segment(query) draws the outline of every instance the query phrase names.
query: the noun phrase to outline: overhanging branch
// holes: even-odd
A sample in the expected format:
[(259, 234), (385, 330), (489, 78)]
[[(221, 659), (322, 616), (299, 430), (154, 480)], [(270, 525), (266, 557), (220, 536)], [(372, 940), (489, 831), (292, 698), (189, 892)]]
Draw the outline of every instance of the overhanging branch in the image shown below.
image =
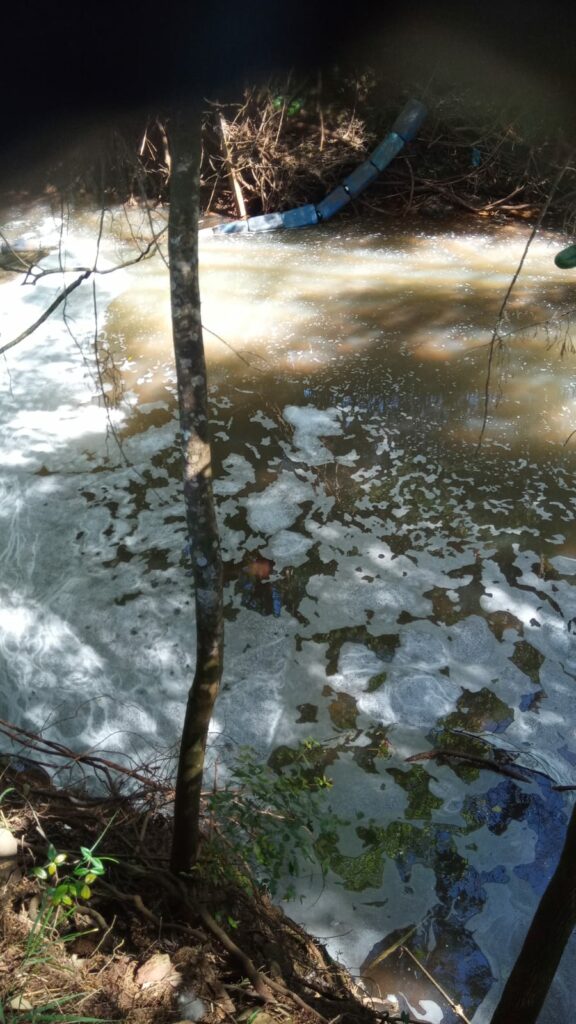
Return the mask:
[[(139, 255), (133, 259), (124, 262), (113, 267), (104, 269), (81, 267), (75, 267), (72, 271), (80, 274), (78, 278), (60, 292), (54, 301), (48, 306), (37, 320), (17, 337), (0, 348), (0, 355), (5, 353), (35, 332), (83, 281), (95, 274), (102, 275), (110, 274), (134, 265), (149, 257), (153, 248), (157, 246), (158, 240), (167, 230), (167, 226), (153, 238)], [(62, 274), (62, 269), (45, 269), (40, 268), (40, 272), (34, 276), (34, 283), (41, 278), (55, 273)]]

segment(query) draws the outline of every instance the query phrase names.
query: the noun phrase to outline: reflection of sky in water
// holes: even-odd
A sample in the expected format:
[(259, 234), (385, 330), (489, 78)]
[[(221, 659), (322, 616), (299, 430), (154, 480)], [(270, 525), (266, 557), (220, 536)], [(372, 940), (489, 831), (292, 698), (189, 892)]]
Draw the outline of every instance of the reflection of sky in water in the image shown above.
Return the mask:
[[(573, 717), (576, 538), (574, 533), (575, 471), (573, 449), (559, 447), (573, 427), (573, 366), (545, 350), (545, 335), (517, 335), (495, 379), (502, 396), (492, 410), (486, 446), (475, 454), (491, 325), (526, 238), (522, 231), (427, 237), (348, 225), (283, 237), (203, 242), (203, 320), (247, 360), (241, 363), (219, 339), (208, 334), (215, 436), (215, 482), (226, 567), (227, 663), (213, 739), (226, 753), (249, 741), (263, 753), (289, 751), (308, 734), (329, 743), (334, 802), (343, 813), (362, 815), (325, 850), (332, 868), (326, 887), (302, 881), (307, 901), (292, 907), (356, 969), (410, 930), (404, 943), (471, 1015), (489, 992), (474, 1021), (487, 1021), (501, 981), (516, 955), (538, 895), (553, 868), (567, 816), (568, 798), (552, 790), (546, 777), (573, 782), (576, 748)], [(111, 421), (95, 395), (92, 291), (83, 285), (68, 302), (68, 333), (56, 317), (8, 356), (2, 376), (0, 655), (0, 713), (35, 729), (50, 723), (53, 737), (142, 756), (175, 740), (190, 674), (191, 601), (183, 551), (186, 539), (173, 420), (174, 390), (165, 275), (159, 261), (100, 279), (100, 355), (108, 388), (119, 385), (111, 360), (121, 365), (124, 391)], [(513, 307), (515, 326), (543, 317), (568, 297), (568, 278), (553, 267), (554, 243), (547, 237), (533, 245)], [(2, 343), (29, 324), (49, 295), (8, 280), (2, 287)], [(378, 966), (377, 984), (394, 986), (411, 1007), (440, 1001), (399, 952)], [(471, 760), (405, 760), (434, 746), (526, 769), (525, 780), (482, 770)], [(93, 259), (93, 220), (86, 214), (78, 238), (69, 238), (70, 260)], [(556, 1006), (568, 1007), (566, 982), (559, 981)], [(104, 257), (115, 260), (121, 243), (107, 242)], [(111, 430), (120, 430), (126, 466)]]

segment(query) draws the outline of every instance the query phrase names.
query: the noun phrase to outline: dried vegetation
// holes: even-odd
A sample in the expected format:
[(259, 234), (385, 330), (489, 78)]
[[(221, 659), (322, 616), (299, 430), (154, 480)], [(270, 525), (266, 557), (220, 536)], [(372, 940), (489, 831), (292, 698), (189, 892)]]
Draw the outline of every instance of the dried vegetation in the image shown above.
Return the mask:
[[(96, 1024), (105, 1020), (137, 1024), (164, 1024), (186, 1020), (245, 1022), (256, 1024), (318, 1024), (331, 1019), (343, 1024), (369, 1024), (382, 1019), (345, 972), (312, 940), (253, 886), (240, 885), (220, 871), (218, 884), (203, 876), (185, 881), (168, 873), (172, 787), (154, 770), (131, 771), (94, 756), (81, 757), (89, 771), (105, 775), (110, 790), (106, 796), (89, 796), (84, 789), (57, 788), (35, 760), (2, 754), (0, 822), (0, 1019), (3, 1024)], [(105, 876), (89, 880), (92, 891), (66, 905), (47, 901), (48, 887), (63, 880), (85, 848), (95, 850), (106, 864)], [(22, 733), (27, 747), (45, 757), (47, 749), (52, 763), (69, 761), (64, 749)], [(45, 864), (49, 845), (60, 852), (57, 870), (45, 883), (31, 876), (32, 867)], [(131, 783), (132, 795), (121, 795), (126, 782)]]
[[(205, 101), (202, 123), (201, 202), (204, 213), (229, 218), (243, 218), (319, 201), (370, 154), (390, 130), (405, 102), (412, 96), (426, 103), (428, 116), (417, 136), (370, 187), (340, 215), (419, 216), (436, 219), (484, 218), (537, 220), (561, 168), (565, 171), (547, 213), (545, 226), (560, 227), (573, 234), (576, 229), (576, 164), (566, 128), (525, 107), (522, 98), (499, 97), (498, 104), (468, 90), (441, 91), (432, 81), (400, 87), (368, 69), (354, 72), (338, 69), (299, 80), (294, 76), (247, 88), (237, 102)], [(141, 116), (131, 118), (122, 128), (97, 132), (74, 151), (59, 151), (49, 171), (43, 168), (41, 190), (71, 196), (77, 201), (83, 193), (89, 201), (162, 203), (169, 200), (170, 163), (170, 111), (156, 111), (143, 123)]]
[[(530, 118), (519, 104), (495, 107), (470, 94), (440, 94), (430, 84), (402, 92), (369, 71), (354, 75), (335, 70), (332, 75), (300, 81), (293, 79), (247, 88), (241, 102), (234, 104), (206, 103), (203, 125), (203, 151), (201, 173), (201, 199), (204, 212), (236, 218), (270, 212), (320, 200), (366, 157), (387, 133), (410, 94), (426, 103), (430, 113), (418, 136), (367, 191), (350, 207), (353, 211), (391, 215), (419, 214), (435, 218), (459, 216), (537, 219), (560, 168), (567, 169), (548, 214), (549, 222), (573, 232), (576, 227), (576, 185), (571, 148), (559, 130)], [(170, 169), (164, 121), (151, 119), (139, 147), (139, 169), (132, 182), (133, 193), (165, 198)]]

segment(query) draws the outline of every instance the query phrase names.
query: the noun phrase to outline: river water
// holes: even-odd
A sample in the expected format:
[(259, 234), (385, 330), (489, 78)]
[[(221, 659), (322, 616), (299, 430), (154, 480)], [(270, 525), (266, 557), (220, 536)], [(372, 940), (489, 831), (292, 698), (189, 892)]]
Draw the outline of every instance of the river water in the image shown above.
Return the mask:
[[(212, 734), (213, 749), (227, 757), (246, 742), (280, 765), (307, 736), (324, 744), (334, 808), (354, 821), (326, 843), (329, 878), (301, 878), (289, 909), (352, 968), (423, 1020), (451, 1022), (459, 1019), (406, 954), (397, 950), (374, 965), (380, 953), (400, 939), (476, 1024), (486, 1023), (559, 853), (572, 797), (551, 787), (576, 783), (573, 698), (576, 670), (576, 458), (576, 359), (559, 349), (569, 340), (573, 281), (552, 262), (564, 239), (541, 233), (532, 245), (508, 308), (506, 344), (495, 355), (487, 429), (479, 451), (490, 334), (503, 297), (527, 239), (527, 228), (488, 225), (484, 231), (349, 221), (291, 234), (201, 239), (202, 296), (214, 431), (215, 486), (226, 568), (226, 669)], [(193, 662), (193, 603), (186, 568), (166, 269), (161, 254), (81, 285), (37, 332), (4, 355), (0, 369), (0, 617), (0, 715), (71, 745), (151, 760), (175, 744)], [(31, 285), (7, 270), (0, 274), (0, 346), (33, 322), (74, 272), (95, 262), (99, 217), (90, 210), (55, 212), (40, 205), (5, 212), (4, 235), (44, 254), (41, 266), (59, 271)], [(105, 216), (97, 267), (109, 270), (145, 246), (151, 226), (139, 210), (113, 210)], [(542, 1021), (571, 1017), (571, 946)], [(488, 759), (505, 770), (485, 770), (462, 758), (407, 760), (434, 747)]]

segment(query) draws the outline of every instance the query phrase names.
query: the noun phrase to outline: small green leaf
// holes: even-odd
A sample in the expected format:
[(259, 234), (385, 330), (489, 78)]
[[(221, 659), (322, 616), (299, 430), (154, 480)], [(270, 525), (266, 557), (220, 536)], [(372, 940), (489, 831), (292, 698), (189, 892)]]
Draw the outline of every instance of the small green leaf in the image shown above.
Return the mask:
[(300, 112), (304, 102), (300, 99), (294, 99), (290, 104), (287, 111), (288, 116), (293, 116)]
[(54, 901), (61, 900), (69, 893), (70, 887), (69, 883), (65, 882), (58, 885), (53, 891), (52, 889)]

